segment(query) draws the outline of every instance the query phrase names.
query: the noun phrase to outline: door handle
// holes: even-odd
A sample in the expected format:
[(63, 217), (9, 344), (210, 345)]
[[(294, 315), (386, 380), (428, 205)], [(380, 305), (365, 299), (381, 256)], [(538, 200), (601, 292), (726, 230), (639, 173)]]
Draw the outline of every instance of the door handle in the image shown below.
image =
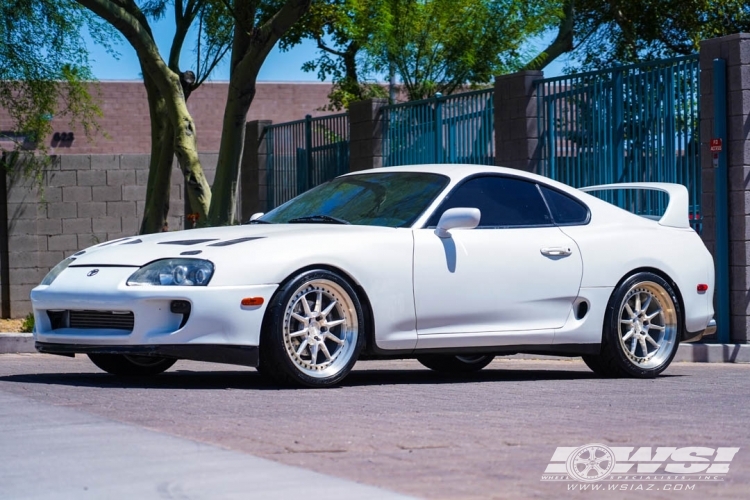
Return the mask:
[(540, 250), (543, 255), (550, 256), (568, 256), (572, 254), (572, 249), (565, 247), (547, 247)]

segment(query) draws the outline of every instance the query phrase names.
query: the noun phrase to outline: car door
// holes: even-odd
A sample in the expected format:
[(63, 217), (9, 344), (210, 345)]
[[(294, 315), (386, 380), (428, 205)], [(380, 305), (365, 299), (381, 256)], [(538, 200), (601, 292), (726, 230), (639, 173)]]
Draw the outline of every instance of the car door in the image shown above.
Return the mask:
[[(547, 206), (536, 184), (523, 179), (507, 176), (485, 175), (468, 179), (454, 189), (429, 220), (425, 229), (415, 229), (414, 276), (415, 303), (418, 335), (546, 330), (562, 327), (569, 315), (580, 286), (582, 271), (581, 257), (575, 242), (554, 225)], [(452, 230), (450, 238), (439, 238), (433, 230), (444, 210), (457, 207), (477, 207), (482, 214), (478, 228)]]

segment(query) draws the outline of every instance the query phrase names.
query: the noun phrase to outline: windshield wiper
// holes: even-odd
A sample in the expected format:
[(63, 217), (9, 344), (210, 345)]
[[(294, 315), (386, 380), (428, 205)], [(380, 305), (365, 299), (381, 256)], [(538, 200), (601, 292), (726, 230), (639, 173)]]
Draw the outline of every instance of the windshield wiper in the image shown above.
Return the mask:
[(272, 222), (267, 221), (259, 219), (254, 219), (243, 224), (272, 224)]
[(320, 215), (314, 215), (294, 218), (289, 220), (288, 223), (317, 223), (340, 224), (345, 224), (347, 225), (351, 223), (343, 219), (326, 215), (318, 214)]

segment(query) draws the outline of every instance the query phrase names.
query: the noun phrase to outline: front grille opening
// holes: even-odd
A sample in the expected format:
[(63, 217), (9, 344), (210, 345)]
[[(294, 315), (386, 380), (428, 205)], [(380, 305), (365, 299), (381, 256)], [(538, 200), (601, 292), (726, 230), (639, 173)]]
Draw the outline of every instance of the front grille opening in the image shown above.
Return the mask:
[(102, 311), (80, 310), (65, 310), (63, 311), (48, 311), (47, 313), (51, 323), (52, 330), (64, 328), (89, 329), (111, 329), (128, 331), (132, 331), (134, 326), (134, 314), (130, 311)]
[(49, 310), (47, 313), (51, 323), (52, 330), (58, 330), (56, 329), (66, 328), (68, 323), (68, 311), (55, 311)]

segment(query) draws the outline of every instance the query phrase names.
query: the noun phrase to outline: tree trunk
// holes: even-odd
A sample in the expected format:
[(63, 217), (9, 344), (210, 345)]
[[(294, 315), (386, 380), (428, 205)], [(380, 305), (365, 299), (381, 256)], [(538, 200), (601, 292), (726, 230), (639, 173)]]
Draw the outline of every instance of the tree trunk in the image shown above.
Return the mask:
[(243, 92), (232, 82), (230, 82), (222, 126), (222, 132), (216, 174), (212, 188), (212, 199), (209, 221), (210, 225), (226, 225), (234, 223), (236, 218), (236, 197), (240, 163), (243, 149), (246, 119), (249, 108), (255, 94), (255, 84)]
[(151, 130), (151, 152), (149, 166), (149, 173), (144, 212), (141, 226), (140, 234), (149, 234), (163, 231), (167, 226), (167, 220), (170, 204), (171, 173), (174, 155), (173, 137), (174, 133), (167, 115), (165, 102), (147, 73), (144, 73), (144, 84), (146, 88), (149, 107)]
[[(147, 19), (133, 1), (122, 2), (111, 0), (75, 0), (80, 4), (93, 12), (109, 23), (121, 33), (136, 51), (144, 76), (148, 75), (156, 90), (163, 100), (169, 123), (172, 129), (174, 151), (185, 179), (188, 196), (191, 205), (198, 215), (199, 224), (206, 222), (211, 198), (210, 189), (202, 170), (197, 150), (196, 133), (194, 123), (187, 108), (179, 74), (169, 68), (162, 58), (154, 41)], [(152, 198), (150, 204), (158, 203), (157, 179), (160, 175), (156, 174), (152, 184)]]
[(209, 209), (211, 205), (211, 189), (203, 172), (198, 154), (195, 125), (186, 105), (178, 75), (172, 73), (173, 78), (170, 78), (170, 86), (172, 90), (171, 99), (167, 99), (167, 106), (170, 116), (170, 121), (174, 126), (174, 151), (184, 177), (189, 202), (198, 217), (198, 226), (207, 226)]
[(259, 70), (272, 48), (280, 38), (310, 8), (310, 0), (286, 0), (280, 9), (260, 27), (254, 26), (256, 2), (234, 2), (237, 21), (235, 27), (231, 58), (230, 81), (227, 101), (222, 126), (222, 135), (216, 173), (212, 193), (210, 212), (210, 225), (226, 225), (235, 222), (236, 189), (243, 146), (247, 113), (256, 91), (256, 80)]

